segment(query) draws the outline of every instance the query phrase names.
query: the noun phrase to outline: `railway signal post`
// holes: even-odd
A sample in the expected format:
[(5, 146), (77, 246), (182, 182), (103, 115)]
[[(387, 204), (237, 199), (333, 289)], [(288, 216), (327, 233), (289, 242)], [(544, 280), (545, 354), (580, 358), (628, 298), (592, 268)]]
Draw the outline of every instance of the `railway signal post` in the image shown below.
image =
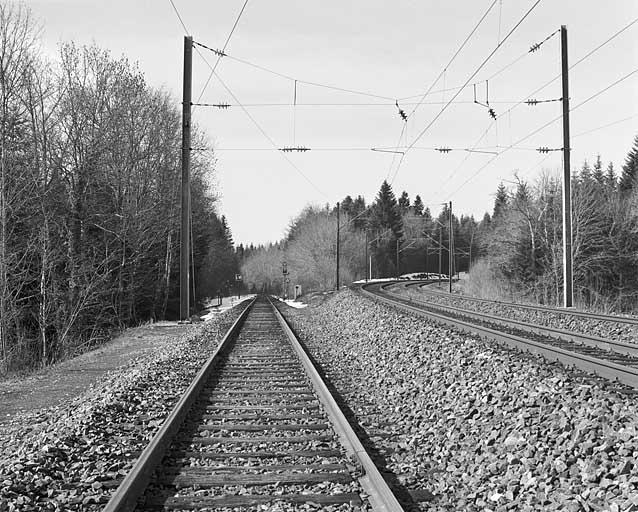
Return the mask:
[(287, 286), (286, 286), (288, 278), (287, 279), (288, 274), (287, 263), (285, 260), (282, 264), (282, 276), (283, 274), (282, 283), (282, 296), (284, 300), (287, 300)]

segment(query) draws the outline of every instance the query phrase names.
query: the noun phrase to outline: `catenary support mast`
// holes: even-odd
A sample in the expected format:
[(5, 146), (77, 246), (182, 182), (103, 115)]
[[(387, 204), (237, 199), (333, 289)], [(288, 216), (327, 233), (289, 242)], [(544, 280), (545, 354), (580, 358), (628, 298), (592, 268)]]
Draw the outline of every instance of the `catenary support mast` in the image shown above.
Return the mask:
[(448, 272), (449, 276), (449, 293), (452, 293), (453, 264), (453, 255), (454, 251), (453, 246), (453, 228), (452, 205), (452, 200), (449, 203), (449, 238), (448, 242), (449, 262), (449, 267)]
[(184, 36), (183, 102), (182, 131), (182, 157), (181, 196), (181, 233), (180, 256), (180, 321), (187, 321), (190, 316), (189, 291), (190, 227), (191, 202), (190, 193), (190, 162), (191, 140), (191, 112), (192, 90), (192, 51), (193, 41), (191, 36)]
[(562, 95), (563, 119), (563, 156), (564, 160), (563, 171), (563, 239), (563, 306), (567, 308), (573, 306), (572, 227), (571, 192), (570, 139), (569, 102), (568, 69), (568, 60), (567, 29), (564, 24), (561, 28)]

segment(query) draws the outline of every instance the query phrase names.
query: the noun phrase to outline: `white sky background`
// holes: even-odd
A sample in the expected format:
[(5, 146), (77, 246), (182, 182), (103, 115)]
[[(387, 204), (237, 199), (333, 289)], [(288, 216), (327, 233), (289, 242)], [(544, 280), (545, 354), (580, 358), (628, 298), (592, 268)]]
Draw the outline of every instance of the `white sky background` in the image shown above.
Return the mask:
[[(312, 185), (273, 147), (214, 77), (200, 101), (234, 105), (227, 110), (198, 107), (193, 112), (194, 121), (206, 129), (218, 151), (217, 180), (221, 195), (220, 214), (226, 214), (236, 242), (259, 243), (281, 239), (291, 219), (308, 203), (323, 204), (362, 194), (370, 203), (384, 178), (393, 176), (397, 168), (390, 153), (372, 152), (369, 147), (395, 147), (403, 125), (393, 102), (298, 84), (296, 110), (292, 107), (294, 83), (229, 59), (222, 59), (216, 71), (242, 104), (282, 103), (286, 106), (249, 106), (245, 107), (278, 147), (292, 146), (295, 120), (295, 145), (313, 148), (365, 148), (360, 150), (320, 151), (287, 154)], [(493, 0), (421, 1), (364, 0), (307, 2), (250, 0), (226, 50), (228, 54), (296, 78), (396, 98), (424, 94)], [(530, 181), (544, 169), (561, 171), (561, 152), (544, 155), (532, 150), (539, 147), (562, 148), (562, 125), (560, 120), (522, 143), (523, 149), (511, 149), (475, 175), (494, 156), (457, 150), (445, 155), (426, 147), (472, 148), (487, 128), (492, 127), (478, 147), (510, 145), (561, 113), (561, 102), (517, 107), (494, 122), (483, 107), (474, 104), (471, 86), (448, 108), (405, 157), (392, 185), (397, 197), (405, 188), (412, 199), (418, 193), (436, 214), (440, 202), (453, 200), (455, 213), (474, 214), (478, 220), (493, 207), (494, 193), (500, 180), (512, 180), (514, 169)], [(43, 23), (45, 52), (54, 54), (59, 41), (91, 42), (138, 63), (150, 84), (167, 88), (181, 102), (184, 31), (168, 0), (27, 0), (35, 16)], [(570, 65), (638, 17), (637, 0), (543, 0), (471, 82), (482, 82), (564, 24), (568, 27)], [(571, 136), (632, 116), (630, 120), (572, 139), (572, 168), (579, 168), (586, 158), (592, 165), (598, 153), (619, 171), (638, 131), (638, 77), (638, 73), (571, 113)], [(638, 22), (570, 72), (570, 101), (572, 107), (638, 68)], [(489, 102), (499, 115), (560, 73), (560, 34), (489, 82)], [(531, 0), (499, 0), (468, 44), (433, 90), (462, 85), (505, 35), (535, 2)], [(194, 40), (221, 49), (244, 1), (173, 0)], [(426, 127), (455, 91), (432, 93), (409, 119), (402, 146)], [(210, 70), (196, 51), (193, 58), (193, 102), (198, 97)], [(532, 97), (539, 100), (561, 98), (561, 81), (557, 81)], [(306, 106), (302, 103), (380, 103), (376, 105)], [(399, 102), (409, 114), (418, 98)], [(201, 50), (212, 65), (216, 55)], [(485, 87), (479, 86), (479, 97), (484, 101)]]

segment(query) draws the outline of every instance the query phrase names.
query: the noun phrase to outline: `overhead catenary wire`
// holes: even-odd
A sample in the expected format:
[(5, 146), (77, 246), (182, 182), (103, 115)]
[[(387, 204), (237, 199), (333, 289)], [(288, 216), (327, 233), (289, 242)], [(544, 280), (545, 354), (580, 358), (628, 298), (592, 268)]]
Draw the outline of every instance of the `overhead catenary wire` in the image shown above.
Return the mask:
[(173, 1), (174, 0), (169, 0), (170, 3), (180, 23), (183, 28), (186, 35), (190, 34), (178, 10)]
[(503, 39), (489, 54), (481, 63), (470, 76), (460, 90), (456, 92), (446, 104), (425, 128), (421, 130), (417, 136), (409, 146), (410, 147), (416, 144), (436, 121), (447, 109), (452, 102), (480, 71), (491, 58), (516, 30), (531, 13), (542, 0), (536, 0), (535, 2), (514, 26)]
[[(450, 198), (460, 190), (499, 157), (506, 152), (522, 143), (562, 118), (562, 114), (561, 114), (535, 129), (514, 143), (506, 147), (482, 166), (469, 177), (458, 187), (451, 193), (447, 196)], [(638, 72), (638, 67), (590, 96), (576, 105), (570, 108), (570, 113), (585, 105), (613, 87), (623, 82)]]
[(613, 126), (630, 120), (638, 117), (638, 114), (634, 114), (632, 115), (597, 127), (571, 136), (571, 138), (574, 138), (582, 136)]
[[(212, 76), (215, 76), (227, 92), (234, 100), (237, 105), (240, 106), (246, 115), (267, 140), (271, 143), (272, 146), (279, 150), (274, 140), (270, 137), (250, 114), (221, 78), (215, 71), (221, 55), (218, 55), (218, 58), (214, 66), (198, 51), (201, 57), (211, 70), (209, 77), (197, 101), (199, 103), (202, 95)], [(312, 187), (325, 197), (329, 197), (325, 193), (318, 188), (306, 175), (299, 167), (282, 152), (284, 158)], [(227, 38), (221, 53), (224, 53), (232, 35), (249, 0), (245, 0), (241, 10)], [(188, 30), (173, 3), (172, 0), (169, 0), (173, 6), (187, 34)]]
[[(369, 150), (372, 148), (311, 148), (315, 151), (354, 151), (365, 150)], [(357, 94), (367, 94), (362, 91), (349, 90), (349, 89), (334, 87), (324, 84), (319, 84), (308, 82), (313, 85), (324, 86), (332, 89), (341, 90), (347, 92), (351, 92)], [(246, 103), (241, 106), (241, 108), (255, 106), (278, 106), (275, 104), (246, 104)], [(403, 147), (408, 148), (408, 150), (419, 149), (418, 147), (412, 144), (407, 144), (404, 146), (397, 146), (397, 150)], [(435, 104), (446, 105), (446, 108), (451, 102), (429, 102)], [(227, 148), (226, 150), (251, 150), (253, 149), (239, 148)], [(401, 159), (402, 161), (405, 156), (405, 152), (396, 151), (396, 154), (401, 154), (402, 158)], [(405, 133), (402, 127), (402, 132), (399, 138), (399, 144), (405, 134)], [(466, 148), (453, 148), (458, 150), (463, 149), (469, 153), (466, 158), (470, 156), (470, 151)], [(293, 105), (297, 104), (296, 105), (300, 107), (304, 105), (295, 101), (294, 100)], [(382, 97), (389, 102), (393, 100), (389, 97)], [(518, 149), (525, 149), (523, 148), (518, 148), (512, 147), (505, 150)], [(575, 62), (570, 68), (578, 64), (580, 61)], [(396, 176), (399, 168), (397, 167), (396, 172), (395, 170), (394, 176)], [(380, 103), (379, 106), (383, 106), (387, 104), (384, 103)], [(297, 80), (292, 77), (286, 77), (292, 80)], [(422, 104), (424, 102), (417, 102), (416, 105)], [(630, 24), (622, 30), (624, 30), (632, 25)], [(373, 106), (377, 106), (377, 104), (367, 104)], [(294, 127), (293, 129), (293, 142), (294, 140)], [(321, 105), (322, 106), (326, 106), (322, 104), (316, 104), (317, 106)], [(180, 16), (180, 22), (184, 23), (183, 22)], [(608, 41), (613, 39), (613, 35), (612, 38), (609, 38)], [(406, 105), (406, 103), (402, 103), (402, 105)], [(277, 148), (277, 149), (281, 151), (281, 148)], [(604, 45), (600, 45), (599, 48), (603, 46)], [(172, 0), (171, 0), (171, 4), (173, 4)], [(215, 72), (212, 69), (211, 72)], [(460, 103), (459, 101), (454, 103)], [(355, 104), (349, 104), (354, 106)], [(509, 113), (511, 116), (511, 110)], [(225, 150), (222, 147), (221, 150)], [(479, 152), (478, 150), (473, 152)], [(586, 55), (583, 59), (587, 57)], [(461, 86), (461, 91), (463, 88)], [(466, 103), (471, 103), (470, 101)], [(513, 103), (512, 101), (508, 103)], [(214, 106), (221, 105), (218, 104)], [(500, 145), (496, 147), (501, 147)], [(594, 52), (592, 51), (590, 54)], [(334, 104), (335, 106), (338, 104)]]
[[(393, 153), (400, 154), (404, 152), (400, 150), (406, 146), (398, 146), (396, 150), (394, 147), (372, 147), (361, 146), (357, 147), (291, 147), (291, 149), (298, 149), (306, 151), (363, 151), (367, 152), (371, 151), (385, 153)], [(448, 147), (434, 147), (414, 146), (413, 150), (436, 151), (446, 153), (453, 151), (461, 151), (473, 153), (481, 153), (494, 154), (497, 152), (489, 150), (496, 149), (502, 146), (488, 146), (480, 148)], [(190, 148), (194, 151), (239, 151), (253, 152), (268, 151), (281, 151), (283, 148), (267, 147), (217, 147), (213, 149), (207, 148)], [(536, 148), (526, 147), (515, 148), (515, 149), (536, 151)]]
[[(245, 0), (239, 13), (230, 31), (222, 48), (221, 53), (225, 53), (226, 50), (232, 36), (241, 18), (248, 3), (248, 0)], [(201, 90), (197, 100), (198, 103), (203, 96), (205, 91), (208, 86), (217, 67), (223, 55), (219, 54), (217, 59), (204, 85)]]
[(218, 73), (214, 73), (214, 75), (221, 85), (240, 107), (253, 124), (272, 146), (280, 152), (283, 157), (289, 164), (295, 170), (318, 192), (324, 197), (328, 198), (327, 194), (322, 191), (284, 152), (280, 151), (281, 148), (275, 142), (264, 130), (261, 126), (241, 103), (235, 95), (221, 78)]
[[(198, 46), (202, 47), (218, 55), (215, 64), (211, 67), (211, 71), (196, 101), (193, 105), (199, 104), (204, 93), (209, 84), (214, 72), (216, 69), (220, 61), (222, 56), (225, 56), (225, 52), (231, 38), (245, 10), (248, 0), (245, 0), (243, 5), (237, 17), (236, 18), (223, 46), (221, 51), (215, 50), (197, 41), (193, 41), (196, 50), (202, 59), (210, 66), (210, 65), (206, 60), (197, 47)], [(170, 3), (179, 21), (183, 28), (186, 35), (190, 33), (179, 11), (175, 5), (173, 0), (169, 0)]]
[[(593, 55), (638, 22), (638, 18), (636, 18), (617, 31), (600, 44), (595, 47), (569, 66), (569, 70), (571, 70)], [(535, 89), (514, 105), (509, 109), (502, 113), (501, 116), (511, 112), (531, 97), (536, 95), (554, 82), (561, 78), (561, 74), (559, 73), (551, 79), (539, 87)]]
[[(638, 22), (638, 18), (636, 18), (610, 36), (569, 66), (570, 71), (572, 69), (590, 57), (631, 27)], [(507, 115), (509, 120), (511, 134), (511, 114), (514, 109), (526, 102), (526, 100), (535, 95), (560, 78), (559, 74), (521, 99), (514, 106), (504, 111), (498, 118)], [(471, 155), (469, 153), (464, 160), (460, 163), (446, 179), (442, 185), (448, 183), (464, 165)], [(475, 147), (485, 138), (491, 127), (491, 123), (474, 144)], [(551, 34), (554, 35), (561, 31), (559, 29)], [(477, 173), (481, 171), (485, 167), (481, 167)], [(510, 143), (509, 149), (515, 144)], [(559, 117), (551, 122), (554, 122), (561, 118)], [(548, 36), (543, 43), (550, 39)], [(486, 166), (490, 164), (492, 160), (486, 164)]]
[(498, 0), (493, 0), (490, 5), (459, 47), (441, 71), (437, 77), (428, 88), (414, 108), (410, 114), (411, 116), (415, 112), (424, 100), (448, 69), (476, 31), (488, 15)]
[[(300, 107), (381, 107), (386, 108), (396, 105), (393, 103), (363, 103), (359, 102), (355, 103), (344, 102), (336, 103), (332, 102), (310, 103), (302, 103), (280, 102), (278, 103), (244, 103), (243, 107), (280, 107), (287, 108), (295, 106)], [(230, 107), (236, 107), (236, 105), (225, 102), (217, 103), (192, 103), (193, 106), (220, 108), (226, 109)], [(520, 100), (500, 100), (498, 101), (491, 101), (492, 104), (516, 104)], [(430, 102), (423, 102), (422, 105), (445, 105), (446, 101), (432, 101)], [(474, 101), (464, 100), (454, 101), (454, 104), (459, 105), (465, 104), (470, 105), (474, 104)], [(402, 103), (403, 106), (415, 105), (417, 102), (407, 103)]]
[[(441, 116), (458, 96), (487, 63), (499, 49), (511, 36), (539, 4), (542, 0), (536, 0), (533, 4), (510, 30), (500, 43), (494, 48), (469, 77), (463, 85), (449, 100), (426, 126), (419, 133), (406, 149), (406, 153), (402, 156), (402, 160), (410, 149), (420, 140)], [(395, 178), (398, 173), (398, 167), (395, 173)]]
[[(517, 57), (484, 79), (471, 83), (468, 86), (480, 85), (486, 81), (490, 81), (498, 76), (516, 64), (531, 53), (528, 48)], [(446, 87), (444, 82), (443, 89), (434, 90), (430, 92), (431, 95), (441, 93), (457, 91), (461, 90), (467, 87), (462, 85), (460, 86)], [(553, 32), (542, 41), (533, 45), (539, 47), (561, 31), (557, 30)], [(404, 102), (407, 100), (421, 97), (421, 95), (413, 95), (404, 97), (398, 99), (405, 104), (410, 104)], [(500, 103), (494, 101), (491, 103)], [(459, 103), (458, 101), (453, 103)]]
[[(269, 68), (225, 53), (224, 58), (235, 61), (271, 74), (290, 81), (295, 81), (300, 84), (333, 90), (346, 93), (380, 99), (395, 101), (394, 97), (372, 93), (367, 91), (363, 91), (337, 86), (330, 84), (304, 80)], [(209, 48), (209, 50), (214, 52), (215, 51)]]

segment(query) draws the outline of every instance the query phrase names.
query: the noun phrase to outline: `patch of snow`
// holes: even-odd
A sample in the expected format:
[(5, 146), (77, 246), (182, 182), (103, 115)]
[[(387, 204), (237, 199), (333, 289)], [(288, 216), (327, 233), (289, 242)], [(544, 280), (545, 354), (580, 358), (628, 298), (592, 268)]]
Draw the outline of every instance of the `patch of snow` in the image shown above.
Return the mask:
[(246, 300), (252, 299), (256, 294), (250, 294), (246, 295), (242, 295), (240, 299), (235, 296), (222, 298), (222, 304), (218, 306), (218, 299), (210, 299), (205, 304), (208, 311), (202, 318), (202, 320), (207, 321), (217, 316), (218, 314), (226, 311)]
[(280, 298), (278, 298), (279, 301), (284, 302), (290, 306), (294, 308), (300, 309), (303, 308), (307, 307), (307, 304), (297, 301), (290, 299), (284, 300)]
[(367, 281), (364, 279), (358, 280), (353, 282), (353, 284), (359, 284), (370, 283), (389, 282), (396, 281), (396, 278), (376, 278), (372, 279), (368, 279)]

